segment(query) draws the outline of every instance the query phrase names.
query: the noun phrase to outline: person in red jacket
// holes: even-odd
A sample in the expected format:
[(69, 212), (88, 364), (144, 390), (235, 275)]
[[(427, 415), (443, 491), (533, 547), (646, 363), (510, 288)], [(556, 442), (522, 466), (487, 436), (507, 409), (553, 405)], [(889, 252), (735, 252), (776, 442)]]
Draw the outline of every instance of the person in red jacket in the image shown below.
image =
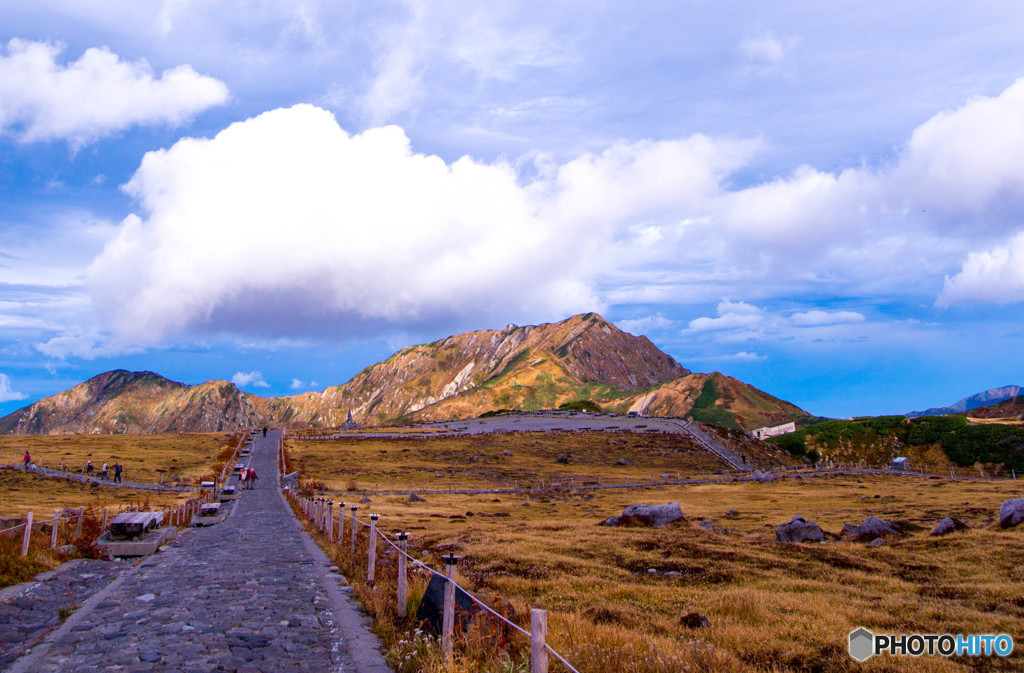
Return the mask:
[(25, 467), (25, 470), (28, 471), (30, 463), (31, 463), (31, 457), (29, 451), (26, 450), (23, 459)]

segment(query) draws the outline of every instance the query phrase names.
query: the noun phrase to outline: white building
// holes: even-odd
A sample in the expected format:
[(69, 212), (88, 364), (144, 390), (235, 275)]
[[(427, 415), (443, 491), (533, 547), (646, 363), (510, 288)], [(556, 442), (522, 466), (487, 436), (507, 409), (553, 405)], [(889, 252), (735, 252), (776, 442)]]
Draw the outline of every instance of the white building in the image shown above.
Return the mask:
[(791, 421), (785, 423), (757, 428), (751, 431), (751, 435), (756, 438), (763, 440), (767, 438), (794, 432), (796, 431), (795, 423)]

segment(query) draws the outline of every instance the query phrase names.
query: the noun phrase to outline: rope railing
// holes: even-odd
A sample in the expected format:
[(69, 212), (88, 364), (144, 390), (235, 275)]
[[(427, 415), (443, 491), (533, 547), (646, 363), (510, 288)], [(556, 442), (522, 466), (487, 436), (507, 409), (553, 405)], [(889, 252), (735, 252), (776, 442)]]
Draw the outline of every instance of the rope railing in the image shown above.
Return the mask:
[(443, 578), (446, 583), (441, 639), (443, 655), (447, 663), (451, 663), (453, 655), (454, 603), (456, 589), (462, 592), (479, 607), (531, 641), (531, 673), (548, 673), (548, 653), (565, 666), (570, 673), (580, 673), (564, 657), (546, 643), (547, 610), (531, 609), (531, 630), (526, 630), (513, 622), (460, 585), (455, 580), (455, 568), (460, 557), (449, 555), (444, 557), (446, 569), (442, 572), (411, 556), (407, 551), (408, 533), (402, 532), (396, 535), (402, 546), (396, 544), (376, 525), (380, 515), (372, 514), (370, 523), (360, 520), (356, 514), (359, 505), (350, 506), (351, 515), (344, 514), (344, 503), (340, 503), (336, 520), (333, 514), (334, 502), (324, 498), (300, 498), (287, 490), (287, 495), (296, 501), (300, 510), (314, 528), (326, 536), (329, 542), (334, 543), (337, 528), (337, 547), (343, 546), (347, 518), (351, 547), (349, 557), (354, 561), (359, 528), (369, 528), (371, 535), (367, 545), (368, 566), (367, 583), (374, 583), (376, 559), (376, 541), (378, 536), (399, 555), (398, 602), (399, 617), (405, 617), (406, 581), (407, 561), (426, 572)]

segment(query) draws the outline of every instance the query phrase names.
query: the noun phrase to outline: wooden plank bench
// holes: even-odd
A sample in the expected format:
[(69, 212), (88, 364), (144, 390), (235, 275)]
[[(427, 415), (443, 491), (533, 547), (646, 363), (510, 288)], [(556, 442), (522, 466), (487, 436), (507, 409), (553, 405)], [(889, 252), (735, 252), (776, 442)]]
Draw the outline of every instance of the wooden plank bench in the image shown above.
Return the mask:
[(159, 527), (163, 519), (163, 512), (127, 512), (116, 515), (110, 522), (109, 527), (112, 539), (134, 539), (148, 531)]

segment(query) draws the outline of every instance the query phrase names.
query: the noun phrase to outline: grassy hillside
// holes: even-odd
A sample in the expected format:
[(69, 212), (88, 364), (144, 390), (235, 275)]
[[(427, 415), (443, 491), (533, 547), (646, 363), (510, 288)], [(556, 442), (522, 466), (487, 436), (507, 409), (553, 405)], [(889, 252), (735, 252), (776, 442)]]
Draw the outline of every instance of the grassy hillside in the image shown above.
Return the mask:
[(1000, 465), (1019, 472), (1024, 470), (1024, 428), (1017, 425), (991, 424), (971, 425), (963, 415), (927, 416), (910, 419), (900, 416), (869, 417), (849, 420), (830, 420), (770, 440), (794, 455), (810, 454), (814, 458), (845, 462), (865, 461), (870, 464), (886, 464), (899, 455), (910, 458), (912, 465), (920, 466), (926, 463), (938, 471), (952, 465), (964, 467), (977, 464)]

